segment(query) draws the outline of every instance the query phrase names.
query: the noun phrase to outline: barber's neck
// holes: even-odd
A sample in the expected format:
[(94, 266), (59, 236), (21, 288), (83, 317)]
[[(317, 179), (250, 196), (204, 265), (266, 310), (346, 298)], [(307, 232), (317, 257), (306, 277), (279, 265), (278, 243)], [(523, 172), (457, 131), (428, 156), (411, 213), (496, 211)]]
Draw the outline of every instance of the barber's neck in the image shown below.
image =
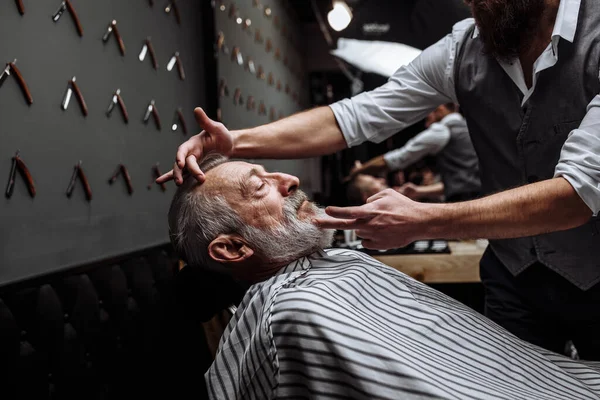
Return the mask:
[(551, 41), (556, 18), (560, 4), (560, 0), (546, 0), (544, 10), (539, 22), (536, 30), (530, 33), (533, 37), (531, 43), (520, 51), (519, 57), (524, 73), (527, 86), (531, 88), (532, 82), (532, 76), (533, 64), (546, 48)]

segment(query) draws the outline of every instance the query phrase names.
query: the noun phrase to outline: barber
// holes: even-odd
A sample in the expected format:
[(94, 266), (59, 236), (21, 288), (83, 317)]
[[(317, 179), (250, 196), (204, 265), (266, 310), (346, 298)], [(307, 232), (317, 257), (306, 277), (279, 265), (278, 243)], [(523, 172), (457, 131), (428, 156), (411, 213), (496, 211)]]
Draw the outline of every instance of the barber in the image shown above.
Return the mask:
[(421, 186), (408, 182), (401, 186), (398, 191), (411, 199), (418, 200), (423, 198), (444, 196), (446, 202), (454, 202), (468, 200), (479, 197), (481, 187), (477, 156), (470, 139), (466, 121), (458, 111), (458, 105), (450, 102), (439, 106), (426, 117), (425, 124), (426, 129), (412, 138), (402, 147), (383, 154), (353, 168), (347, 179), (351, 179), (360, 174), (376, 174), (386, 170), (393, 171), (402, 170), (427, 156), (434, 155), (440, 172), (442, 182)]
[(204, 178), (196, 160), (213, 150), (239, 158), (300, 158), (332, 153), (368, 140), (378, 142), (422, 119), (439, 104), (454, 102), (461, 105), (480, 164), (483, 199), (447, 204), (417, 203), (391, 189), (371, 197), (363, 207), (327, 208), (331, 219), (317, 221), (325, 228), (357, 229), (365, 247), (380, 249), (400, 247), (419, 239), (432, 238), (460, 239), (489, 238), (490, 244), (481, 261), (481, 276), (486, 292), (486, 315), (523, 339), (561, 353), (566, 340), (571, 339), (584, 359), (600, 359), (600, 238), (596, 214), (600, 209), (600, 39), (600, 2), (593, 0), (473, 0), (469, 2), (476, 24), (469, 19), (454, 25), (453, 32), (427, 49), (408, 66), (400, 68), (384, 86), (328, 106), (316, 108), (260, 127), (230, 132), (221, 124), (208, 119), (200, 108), (195, 113), (204, 131), (179, 146), (174, 169), (158, 180), (182, 182), (182, 168), (187, 168), (201, 183)]

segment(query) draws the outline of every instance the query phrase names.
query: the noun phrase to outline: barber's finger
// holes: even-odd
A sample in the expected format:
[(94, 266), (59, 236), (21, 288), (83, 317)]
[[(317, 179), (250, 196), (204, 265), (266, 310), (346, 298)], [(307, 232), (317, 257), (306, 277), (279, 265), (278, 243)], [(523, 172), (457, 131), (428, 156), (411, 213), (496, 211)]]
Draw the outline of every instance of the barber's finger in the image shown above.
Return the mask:
[(366, 200), (366, 204), (372, 203), (373, 202), (386, 196), (387, 195), (386, 190), (383, 191), (379, 192), (371, 196)]
[(185, 160), (186, 158), (193, 148), (193, 146), (190, 142), (189, 140), (179, 146), (179, 147), (176, 154), (176, 162), (179, 167), (179, 168), (183, 169), (185, 166)]
[[(362, 238), (364, 239), (361, 240), (361, 244), (364, 248), (369, 249), (373, 249), (373, 244), (372, 240)], [(358, 233), (357, 236), (358, 238)]]
[(332, 217), (346, 219), (356, 219), (360, 218), (362, 219), (375, 217), (376, 213), (375, 211), (365, 207), (366, 206), (350, 207), (340, 207), (330, 206), (325, 209), (326, 213)]
[(365, 248), (373, 250), (386, 250), (386, 247), (381, 245), (374, 240), (370, 239), (363, 239), (361, 242), (362, 246)]
[(175, 162), (172, 170), (173, 174), (173, 178), (175, 182), (177, 185), (181, 185), (183, 182), (182, 169), (179, 167), (177, 162)]
[[(369, 232), (364, 229), (357, 229), (356, 228), (355, 233), (358, 239), (359, 238), (364, 240), (368, 240), (371, 239), (371, 236)], [(361, 227), (364, 228), (364, 227), (365, 226)]]
[(194, 110), (194, 115), (197, 122), (201, 128), (209, 132), (209, 133), (213, 133), (214, 128), (218, 127), (219, 123), (209, 118), (202, 108), (196, 107)]
[(173, 179), (174, 177), (174, 175), (173, 170), (170, 170), (170, 171), (162, 175), (155, 180), (155, 181), (157, 184), (161, 184), (169, 181)]
[(332, 218), (325, 216), (323, 217), (314, 218), (313, 222), (320, 228), (325, 229), (354, 229), (362, 225), (364, 222), (351, 219), (349, 220)]
[(201, 170), (198, 163), (196, 156), (192, 155), (189, 155), (186, 159), (186, 167), (188, 171), (189, 172), (201, 183), (203, 183), (205, 179), (205, 175), (204, 174)]

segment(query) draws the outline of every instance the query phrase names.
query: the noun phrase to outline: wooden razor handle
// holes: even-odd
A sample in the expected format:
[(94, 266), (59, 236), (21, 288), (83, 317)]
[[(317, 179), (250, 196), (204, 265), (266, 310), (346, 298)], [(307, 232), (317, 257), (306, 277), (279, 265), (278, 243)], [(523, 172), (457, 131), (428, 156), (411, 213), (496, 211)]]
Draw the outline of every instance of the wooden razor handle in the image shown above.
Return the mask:
[(181, 60), (179, 56), (180, 55), (176, 55), (176, 63), (178, 68), (178, 72), (181, 80), (185, 80), (185, 74)]
[(35, 197), (36, 193), (36, 190), (33, 179), (29, 170), (26, 166), (25, 164), (19, 156), (15, 156), (15, 161), (16, 159), (17, 166), (21, 173), (27, 184), (29, 193), (30, 193), (31, 197)]
[(128, 113), (123, 100), (120, 94), (117, 94), (117, 100), (121, 109), (123, 116), (125, 122), (128, 123), (129, 119)]
[(187, 126), (185, 121), (184, 116), (181, 110), (179, 109), (178, 108), (177, 112), (179, 120), (180, 126), (181, 124), (183, 134), (186, 135), (187, 135)]
[(129, 174), (127, 169), (124, 164), (120, 164), (120, 169), (125, 180), (129, 195), (130, 193), (130, 196), (133, 192), (133, 188), (130, 175)]
[(154, 69), (157, 70), (158, 70), (158, 64), (153, 46), (150, 40), (148, 39), (146, 39), (146, 44), (148, 48), (148, 51), (151, 57)]
[(10, 62), (9, 64), (12, 72), (13, 72), (24, 94), (29, 105), (33, 104), (33, 99), (30, 91), (20, 71), (14, 62)]
[(83, 30), (82, 25), (78, 16), (73, 6), (72, 5), (70, 0), (65, 0), (67, 8), (71, 15), (76, 26), (76, 28), (80, 37), (84, 36), (83, 35)]
[(161, 123), (158, 111), (156, 105), (153, 105), (152, 108), (152, 112), (156, 126), (159, 131), (161, 130)]
[(20, 14), (20, 15), (24, 15), (25, 11), (24, 5), (22, 0), (15, 0), (17, 7)]
[(116, 23), (115, 22), (112, 26), (115, 36), (117, 39), (119, 48), (122, 55), (123, 56), (125, 56), (125, 47), (124, 42), (117, 27)]
[(84, 191), (86, 195), (87, 200), (90, 201), (92, 200), (92, 192), (91, 187), (87, 178), (81, 166), (81, 164), (78, 169), (78, 175), (83, 185)]
[(76, 82), (77, 81), (71, 80), (72, 87), (75, 94), (79, 102), (82, 111), (85, 116), (89, 115), (88, 114), (88, 109), (87, 105), (79, 88)]

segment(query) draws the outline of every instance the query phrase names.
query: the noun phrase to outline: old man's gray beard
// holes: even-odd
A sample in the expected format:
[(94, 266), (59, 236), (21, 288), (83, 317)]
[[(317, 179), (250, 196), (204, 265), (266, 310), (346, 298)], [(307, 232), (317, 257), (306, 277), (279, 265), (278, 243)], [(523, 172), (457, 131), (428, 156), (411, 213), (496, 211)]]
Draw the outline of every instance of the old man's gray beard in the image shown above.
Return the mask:
[(246, 225), (240, 234), (248, 241), (252, 248), (256, 249), (265, 259), (272, 263), (289, 262), (310, 254), (322, 248), (330, 247), (333, 240), (334, 230), (319, 229), (312, 221), (312, 217), (325, 216), (325, 211), (312, 203), (307, 203), (305, 209), (310, 208), (309, 215), (301, 220), (298, 216), (298, 211), (307, 198), (306, 194), (300, 190), (296, 190), (293, 194), (285, 199), (283, 208), (284, 220), (283, 224), (273, 229), (261, 229)]

